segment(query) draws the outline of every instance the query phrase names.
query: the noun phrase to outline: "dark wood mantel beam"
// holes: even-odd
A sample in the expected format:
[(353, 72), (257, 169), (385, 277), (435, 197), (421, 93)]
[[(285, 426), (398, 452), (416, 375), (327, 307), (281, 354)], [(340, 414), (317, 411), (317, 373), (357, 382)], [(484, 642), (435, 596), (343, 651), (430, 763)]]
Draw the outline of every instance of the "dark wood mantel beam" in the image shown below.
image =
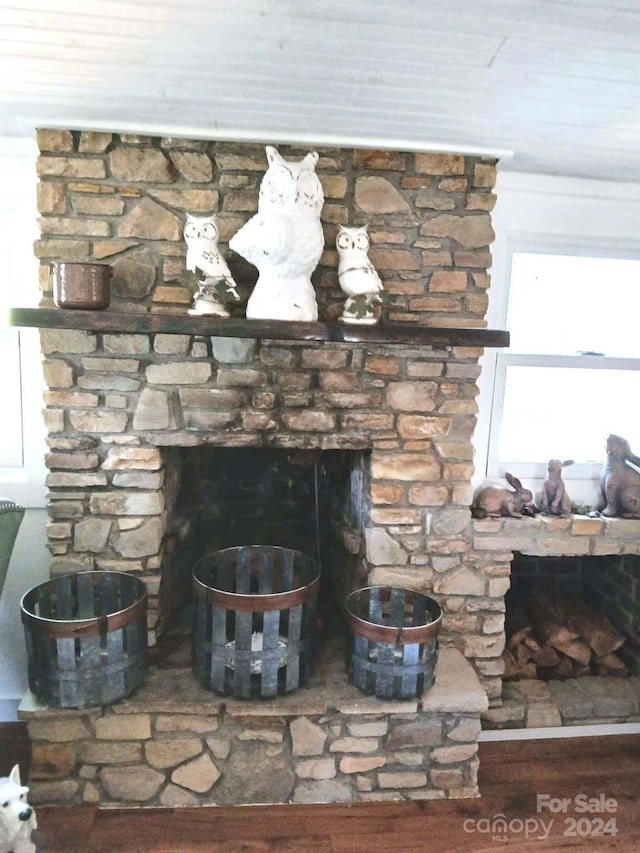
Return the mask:
[(292, 322), (272, 320), (251, 320), (244, 318), (220, 318), (179, 314), (155, 314), (151, 313), (77, 310), (53, 308), (16, 308), (9, 311), (9, 322), (11, 326), (84, 330), (92, 332), (125, 333), (155, 333), (286, 340), (330, 342), (357, 344), (393, 344), (415, 346), (428, 346), (438, 350), (451, 346), (502, 347), (510, 345), (508, 331), (479, 328), (446, 328), (384, 323), (372, 326), (347, 325), (336, 322)]

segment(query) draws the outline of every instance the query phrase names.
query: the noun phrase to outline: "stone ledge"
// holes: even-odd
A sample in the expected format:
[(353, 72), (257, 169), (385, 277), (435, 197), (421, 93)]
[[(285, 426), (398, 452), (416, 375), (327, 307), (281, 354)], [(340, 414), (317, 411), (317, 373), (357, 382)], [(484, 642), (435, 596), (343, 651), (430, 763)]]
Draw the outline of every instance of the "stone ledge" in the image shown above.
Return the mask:
[(503, 706), (488, 710), (482, 715), (483, 727), (487, 729), (504, 729), (624, 723), (640, 722), (640, 675), (623, 678), (592, 676), (585, 678), (546, 682), (528, 679), (504, 683)]
[[(269, 718), (280, 719), (305, 715), (317, 715), (334, 712), (363, 715), (416, 713), (420, 708), (427, 713), (476, 713), (487, 709), (487, 698), (471, 665), (457, 649), (441, 646), (436, 672), (436, 684), (420, 697), (402, 700), (382, 700), (363, 694), (348, 682), (342, 656), (336, 654), (336, 645), (328, 643), (327, 653), (320, 656), (315, 674), (306, 685), (287, 695), (267, 700), (244, 701), (220, 696), (198, 685), (190, 667), (163, 668), (150, 665), (144, 685), (130, 697), (109, 707), (115, 715), (154, 713), (193, 715), (226, 713), (229, 719), (255, 717), (263, 722)], [(84, 710), (51, 708), (27, 691), (18, 709), (20, 719), (27, 721), (44, 718), (88, 716), (97, 717), (102, 714), (100, 708), (89, 708)]]
[(540, 514), (534, 517), (473, 519), (472, 523), (474, 548), (479, 551), (513, 550), (529, 556), (600, 556), (630, 554), (640, 554), (640, 520), (613, 518), (592, 518), (585, 516), (552, 517)]

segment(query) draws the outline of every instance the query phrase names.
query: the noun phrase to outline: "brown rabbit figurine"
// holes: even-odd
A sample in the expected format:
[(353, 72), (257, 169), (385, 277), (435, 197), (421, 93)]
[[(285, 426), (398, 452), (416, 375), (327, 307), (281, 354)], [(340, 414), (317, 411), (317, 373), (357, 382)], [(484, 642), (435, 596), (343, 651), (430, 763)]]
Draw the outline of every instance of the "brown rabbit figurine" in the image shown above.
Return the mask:
[(549, 459), (547, 467), (547, 476), (544, 482), (541, 495), (540, 510), (543, 514), (561, 516), (569, 515), (571, 511), (571, 501), (566, 489), (562, 476), (562, 468), (574, 464), (574, 460)]
[(640, 519), (640, 458), (632, 453), (628, 442), (619, 436), (610, 433), (606, 440), (606, 447), (607, 459), (601, 475), (601, 486), (605, 505), (601, 512), (603, 516)]
[(515, 491), (511, 491), (502, 487), (491, 485), (484, 487), (478, 492), (472, 507), (472, 513), (475, 518), (498, 517), (505, 516), (519, 518), (523, 517), (533, 499), (533, 495), (531, 491), (523, 487), (521, 482), (518, 478), (507, 472), (505, 478)]

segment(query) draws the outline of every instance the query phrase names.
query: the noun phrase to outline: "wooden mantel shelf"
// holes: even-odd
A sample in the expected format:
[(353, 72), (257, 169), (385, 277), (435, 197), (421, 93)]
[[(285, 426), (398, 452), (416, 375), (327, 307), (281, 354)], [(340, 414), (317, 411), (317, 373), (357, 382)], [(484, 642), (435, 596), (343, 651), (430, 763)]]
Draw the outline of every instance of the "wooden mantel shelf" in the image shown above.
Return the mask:
[(11, 308), (8, 319), (11, 326), (84, 330), (93, 332), (186, 334), (190, 335), (367, 344), (392, 344), (429, 347), (440, 349), (451, 346), (500, 347), (509, 345), (508, 331), (480, 328), (443, 328), (384, 323), (372, 326), (345, 325), (338, 322), (293, 322), (270, 320), (251, 320), (243, 318), (219, 318), (178, 314), (159, 314), (136, 312), (95, 311), (52, 308)]

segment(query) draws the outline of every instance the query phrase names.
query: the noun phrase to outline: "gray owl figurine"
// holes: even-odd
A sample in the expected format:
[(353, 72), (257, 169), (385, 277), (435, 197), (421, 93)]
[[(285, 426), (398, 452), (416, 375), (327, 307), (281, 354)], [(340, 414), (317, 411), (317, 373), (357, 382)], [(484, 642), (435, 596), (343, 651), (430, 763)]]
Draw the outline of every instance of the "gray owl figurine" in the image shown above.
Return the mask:
[(224, 257), (218, 247), (218, 231), (215, 216), (199, 217), (187, 213), (183, 234), (187, 246), (186, 266), (189, 271), (201, 273), (193, 307), (188, 313), (199, 315), (205, 314), (226, 317), (230, 316), (224, 304), (230, 300), (240, 301), (235, 282)]
[(340, 321), (344, 323), (365, 324), (371, 325), (379, 322), (374, 310), (374, 304), (382, 302), (381, 295), (383, 286), (379, 276), (368, 256), (370, 242), (366, 225), (361, 227), (348, 227), (340, 226), (336, 242), (336, 247), (339, 255), (338, 276), (339, 285), (347, 296)]

